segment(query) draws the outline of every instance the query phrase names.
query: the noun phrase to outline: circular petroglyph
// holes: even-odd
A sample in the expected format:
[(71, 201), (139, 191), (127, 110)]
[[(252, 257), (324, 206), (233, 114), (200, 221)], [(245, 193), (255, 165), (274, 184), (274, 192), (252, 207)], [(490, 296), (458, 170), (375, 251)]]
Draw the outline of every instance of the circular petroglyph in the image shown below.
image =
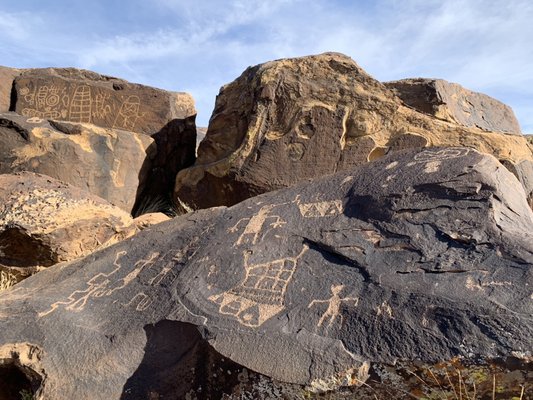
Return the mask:
[(26, 120), (27, 123), (35, 124), (39, 124), (45, 121), (41, 118), (37, 117), (31, 117)]
[(301, 159), (305, 153), (305, 146), (301, 143), (292, 143), (287, 146), (287, 153), (289, 158), (293, 161), (297, 161), (301, 160)]

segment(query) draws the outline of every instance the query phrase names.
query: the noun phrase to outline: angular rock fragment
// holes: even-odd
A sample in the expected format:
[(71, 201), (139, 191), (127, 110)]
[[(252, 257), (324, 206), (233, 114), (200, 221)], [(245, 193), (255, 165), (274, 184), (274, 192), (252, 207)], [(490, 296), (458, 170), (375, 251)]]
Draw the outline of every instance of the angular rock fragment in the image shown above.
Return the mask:
[(343, 170), (377, 159), (391, 151), (432, 146), (467, 146), (514, 162), (533, 160), (533, 156), (523, 137), (470, 128), (429, 116), (405, 106), (395, 94), (366, 73), (349, 57), (334, 53), (326, 53), (321, 55), (274, 61), (248, 68), (238, 79), (222, 88), (218, 96), (206, 136), (198, 148), (198, 157), (193, 167), (180, 171), (176, 179), (175, 202), (196, 209), (224, 205), (229, 206), (256, 195)]
[(390, 89), (408, 105), (419, 111), (453, 123), (470, 127), (476, 127), (488, 131), (506, 132), (520, 134), (520, 127), (512, 109), (503, 103), (487, 95), (471, 91), (458, 84), (439, 79), (415, 78), (417, 79), (405, 79), (383, 83), (386, 87)]
[[(45, 398), (128, 399), (135, 382), (154, 382), (153, 361), (157, 354), (165, 354), (165, 366), (178, 365), (181, 360), (202, 359), (201, 353), (192, 353), (184, 347), (196, 333), (182, 324), (196, 325), (202, 338), (225, 358), (273, 379), (319, 388), (355, 385), (376, 374), (397, 363), (430, 365), (455, 358), (485, 366), (493, 359), (512, 356), (522, 363), (531, 360), (533, 297), (533, 213), (526, 203), (524, 190), (514, 176), (493, 157), (471, 149), (457, 147), (403, 151), (329, 177), (250, 199), (230, 208), (216, 208), (189, 214), (154, 226), (122, 242), (77, 261), (48, 269), (0, 294), (0, 349), (27, 342), (40, 350), (41, 386), (37, 394)], [(185, 381), (165, 378), (162, 370), (153, 396), (165, 396)], [(157, 336), (155, 326), (169, 325), (170, 333)]]
[(122, 210), (91, 194), (46, 176), (27, 172), (23, 172), (15, 174), (0, 175), (0, 273), (3, 277), (3, 289), (42, 269), (63, 261), (68, 261), (85, 256), (99, 247), (111, 244), (134, 234), (136, 230), (130, 215)]

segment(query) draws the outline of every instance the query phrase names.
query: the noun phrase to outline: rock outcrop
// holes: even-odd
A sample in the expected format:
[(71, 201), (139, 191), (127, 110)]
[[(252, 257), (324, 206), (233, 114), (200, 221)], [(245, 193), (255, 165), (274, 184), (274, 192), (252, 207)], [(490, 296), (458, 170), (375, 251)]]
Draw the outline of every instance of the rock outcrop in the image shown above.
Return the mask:
[(376, 159), (387, 153), (407, 148), (420, 148), (428, 146), (462, 146), (471, 147), (514, 163), (524, 160), (533, 160), (533, 155), (522, 136), (490, 132), (463, 126), (426, 115), (407, 106), (390, 90), (367, 74), (350, 58), (339, 54), (327, 53), (322, 55), (274, 61), (248, 68), (238, 79), (222, 88), (218, 96), (206, 137), (199, 146), (197, 159), (193, 167), (180, 171), (176, 179), (175, 202), (194, 209), (224, 205), (228, 206), (262, 193), (289, 186), (299, 182), (351, 168)]
[(3, 276), (4, 288), (17, 282), (41, 269), (64, 261), (68, 261), (85, 256), (99, 247), (112, 244), (134, 234), (137, 230), (130, 215), (124, 211), (89, 193), (46, 176), (27, 172), (10, 175), (0, 175), (0, 272)]
[[(14, 354), (21, 343), (31, 345), (39, 361), (21, 365), (39, 376), (38, 396), (57, 400), (77, 398), (116, 399), (161, 397), (188, 379), (154, 379), (154, 359), (164, 353), (164, 365), (170, 367), (195, 357), (191, 352), (200, 338), (190, 326), (197, 326), (202, 339), (224, 357), (271, 378), (322, 389), (372, 382), (400, 361), (432, 364), (458, 358), (481, 364), (509, 355), (524, 363), (532, 356), (533, 215), (525, 200), (525, 192), (516, 178), (493, 157), (467, 148), (436, 148), (399, 152), (333, 176), (253, 198), (231, 208), (222, 207), (196, 212), (149, 228), (131, 238), (79, 260), (48, 269), (0, 294), (0, 354)], [(134, 390), (144, 391), (137, 397), (129, 396)]]
[(151, 159), (155, 158), (154, 140), (149, 136), (126, 131), (100, 128), (90, 124), (78, 124), (29, 118), (11, 112), (0, 115), (0, 173), (5, 174), (22, 171), (29, 171), (46, 175), (85, 190), (108, 201), (126, 211), (130, 212), (134, 206), (137, 195), (148, 178), (151, 167)]
[(406, 79), (383, 83), (386, 87), (392, 90), (407, 105), (419, 111), (446, 121), (469, 127), (476, 127), (488, 131), (504, 132), (521, 134), (520, 127), (512, 109), (501, 102), (487, 95), (471, 91), (458, 84), (439, 79), (432, 79), (418, 78), (416, 79)]
[[(133, 206), (136, 200), (135, 193), (125, 205), (123, 200), (116, 204), (137, 214), (142, 204), (161, 198), (170, 198), (174, 184), (176, 173), (194, 162), (196, 133), (194, 100), (189, 94), (166, 91), (83, 70), (71, 68), (13, 69), (2, 67), (0, 71), (0, 112), (13, 111), (35, 124), (47, 124), (52, 120), (55, 128), (66, 134), (79, 133), (87, 123), (105, 129), (86, 128), (93, 131), (106, 132), (108, 144), (99, 137), (100, 148), (91, 148), (110, 165), (103, 167), (105, 176), (110, 169), (117, 168), (117, 163), (124, 163), (123, 168), (129, 168), (134, 157), (134, 164), (142, 164), (145, 181), (135, 186), (131, 180), (124, 185), (137, 192), (137, 206)], [(124, 158), (118, 156), (113, 158), (100, 152), (108, 153), (109, 142), (116, 142), (115, 137), (127, 135), (125, 131), (134, 132), (134, 139), (143, 146), (153, 138), (154, 143), (150, 152), (151, 158), (140, 157), (136, 148), (131, 155)], [(101, 173), (97, 168), (84, 172), (92, 177), (80, 188), (93, 187), (93, 177)], [(66, 169), (70, 168), (72, 160), (67, 157), (64, 163), (54, 167)], [(93, 193), (115, 202), (115, 198), (104, 195), (100, 190)], [(115, 184), (109, 183), (109, 192), (116, 188)], [(71, 179), (67, 183), (79, 184)]]

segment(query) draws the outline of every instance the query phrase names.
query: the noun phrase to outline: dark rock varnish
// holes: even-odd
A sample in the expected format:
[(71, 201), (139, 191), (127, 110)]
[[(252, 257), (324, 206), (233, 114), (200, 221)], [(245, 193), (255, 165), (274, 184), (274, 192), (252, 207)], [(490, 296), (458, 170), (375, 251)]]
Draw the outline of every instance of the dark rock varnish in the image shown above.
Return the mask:
[[(400, 152), (353, 170), (250, 199), (233, 207), (203, 210), (154, 226), (125, 241), (75, 262), (57, 265), (0, 294), (0, 355), (17, 351), (23, 343), (38, 349), (39, 359), (31, 362), (42, 373), (41, 396), (58, 400), (75, 398), (110, 399), (128, 398), (127, 388), (135, 389), (135, 382), (149, 381), (154, 354), (166, 353), (165, 366), (193, 356), (202, 359), (201, 351), (191, 356), (192, 342), (204, 340), (224, 357), (270, 378), (325, 390), (362, 383), (371, 374), (397, 362), (429, 365), (458, 358), (482, 364), (491, 359), (514, 356), (521, 363), (531, 359), (533, 336), (531, 317), (533, 310), (533, 215), (526, 202), (524, 190), (514, 176), (493, 157), (468, 148), (437, 148)], [(154, 330), (156, 326), (169, 330), (166, 343)], [(190, 325), (197, 326), (200, 337), (190, 330)]]

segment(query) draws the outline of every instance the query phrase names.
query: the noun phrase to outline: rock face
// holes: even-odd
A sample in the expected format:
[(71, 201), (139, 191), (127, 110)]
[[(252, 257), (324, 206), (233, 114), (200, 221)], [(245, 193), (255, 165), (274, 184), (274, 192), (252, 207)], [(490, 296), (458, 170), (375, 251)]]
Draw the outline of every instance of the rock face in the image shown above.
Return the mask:
[(129, 214), (99, 198), (77, 188), (45, 176), (27, 172), (10, 175), (0, 175), (0, 269), (3, 273), (5, 281), (10, 280), (12, 284), (44, 267), (48, 267), (63, 261), (69, 261), (86, 255), (103, 245), (114, 243), (135, 233), (136, 229)]
[(91, 193), (104, 199), (128, 212), (132, 210), (140, 186), (147, 180), (151, 165), (150, 158), (155, 157), (153, 149), (154, 140), (148, 136), (126, 131), (100, 128), (89, 124), (77, 124), (30, 118), (13, 113), (0, 113), (0, 173), (6, 174), (21, 171), (28, 171), (40, 173), (87, 190)]
[[(0, 72), (0, 112), (13, 111), (24, 117), (24, 121), (39, 124), (55, 120), (54, 127), (66, 134), (80, 133), (81, 128), (67, 128), (90, 124), (103, 128), (111, 136), (125, 136), (127, 131), (137, 133), (134, 137), (144, 150), (151, 136), (155, 142), (150, 151), (151, 158), (140, 155), (137, 148), (128, 147), (134, 152), (128, 156), (111, 158), (108, 151), (109, 143), (93, 150), (110, 165), (103, 168), (103, 175), (107, 175), (109, 169), (117, 168), (116, 163), (123, 163), (122, 168), (132, 168), (131, 175), (139, 172), (136, 164), (142, 165), (145, 181), (136, 186), (132, 180), (125, 183), (128, 189), (136, 192), (125, 205), (123, 200), (116, 204), (128, 211), (136, 212), (142, 202), (146, 203), (162, 197), (170, 198), (174, 184), (176, 173), (194, 162), (196, 130), (194, 101), (189, 94), (166, 91), (83, 70), (68, 68), (52, 68), (19, 70), (1, 67)], [(113, 202), (123, 194), (108, 197), (100, 190), (92, 192)], [(79, 186), (83, 188), (94, 186), (94, 178)], [(116, 184), (109, 182), (109, 191), (116, 189)], [(72, 164), (64, 164), (59, 167), (68, 169)], [(99, 175), (99, 170), (92, 169), (92, 175)], [(71, 178), (65, 182), (77, 184)], [(138, 204), (133, 207), (136, 195)], [(73, 161), (67, 158), (66, 162)]]
[(468, 146), (510, 161), (533, 160), (532, 154), (523, 137), (468, 128), (423, 114), (403, 105), (402, 101), (383, 85), (368, 75), (351, 58), (338, 54), (327, 53), (322, 55), (275, 61), (249, 68), (235, 81), (223, 87), (218, 96), (206, 137), (200, 145), (195, 166), (180, 172), (176, 178), (175, 201), (194, 209), (223, 205), (232, 205), (261, 193), (289, 186), (299, 182), (351, 168), (378, 158), (387, 153), (407, 148), (421, 148), (427, 146)]
[(519, 124), (511, 108), (497, 100), (484, 94), (471, 91), (458, 84), (452, 83), (439, 79), (429, 79), (420, 78), (416, 79), (405, 79), (397, 81), (386, 82), (385, 86), (390, 89), (409, 106), (419, 111), (436, 117), (443, 120), (469, 127), (475, 127), (489, 131), (507, 132), (520, 134), (521, 132)]
[[(20, 345), (31, 346), (35, 357), (24, 365), (40, 377), (39, 398), (67, 399), (78, 398), (105, 399), (156, 398), (189, 380), (153, 380), (156, 354), (165, 354), (164, 364), (170, 367), (202, 355), (189, 353), (198, 337), (188, 324), (196, 325), (203, 339), (224, 357), (264, 375), (287, 382), (325, 388), (358, 384), (398, 360), (434, 363), (459, 357), (478, 362), (511, 355), (524, 361), (532, 357), (533, 327), (529, 322), (533, 311), (533, 214), (525, 200), (525, 192), (515, 177), (493, 157), (465, 148), (436, 148), (390, 154), (372, 163), (310, 183), (259, 196), (228, 209), (220, 207), (183, 216), (148, 229), (127, 240), (77, 261), (48, 269), (0, 295), (0, 354), (28, 353)], [(135, 386), (134, 382), (146, 382), (145, 386)]]

